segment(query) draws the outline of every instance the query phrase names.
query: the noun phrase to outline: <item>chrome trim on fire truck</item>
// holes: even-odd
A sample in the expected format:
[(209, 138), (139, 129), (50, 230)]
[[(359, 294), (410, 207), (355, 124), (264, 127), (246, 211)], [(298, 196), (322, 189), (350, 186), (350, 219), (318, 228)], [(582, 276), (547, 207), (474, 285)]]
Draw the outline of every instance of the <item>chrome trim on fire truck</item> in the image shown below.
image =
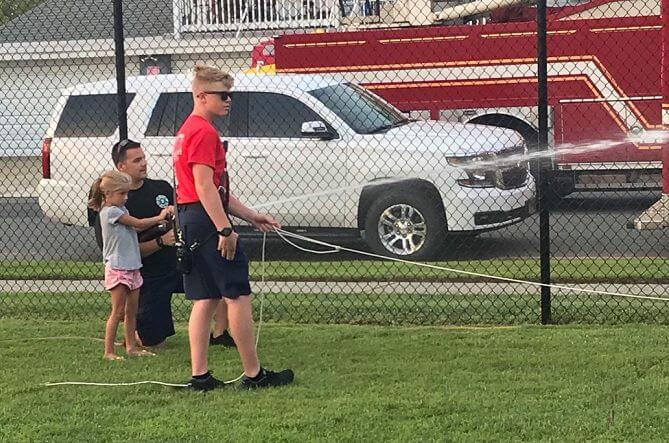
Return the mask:
[(559, 100), (559, 103), (575, 103), (596, 102), (594, 103), (603, 102), (619, 102), (636, 101), (640, 101), (661, 100), (663, 96), (641, 96), (637, 97), (615, 98), (594, 98), (572, 99), (563, 99)]

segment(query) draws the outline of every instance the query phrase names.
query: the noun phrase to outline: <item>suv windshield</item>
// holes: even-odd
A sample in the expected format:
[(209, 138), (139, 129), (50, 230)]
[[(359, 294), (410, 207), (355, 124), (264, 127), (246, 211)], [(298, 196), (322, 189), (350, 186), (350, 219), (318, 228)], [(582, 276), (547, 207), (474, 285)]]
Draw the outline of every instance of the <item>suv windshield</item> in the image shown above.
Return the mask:
[(310, 91), (308, 92), (335, 113), (354, 130), (359, 133), (368, 134), (383, 132), (410, 122), (401, 112), (381, 100), (361, 87), (350, 83), (344, 83)]

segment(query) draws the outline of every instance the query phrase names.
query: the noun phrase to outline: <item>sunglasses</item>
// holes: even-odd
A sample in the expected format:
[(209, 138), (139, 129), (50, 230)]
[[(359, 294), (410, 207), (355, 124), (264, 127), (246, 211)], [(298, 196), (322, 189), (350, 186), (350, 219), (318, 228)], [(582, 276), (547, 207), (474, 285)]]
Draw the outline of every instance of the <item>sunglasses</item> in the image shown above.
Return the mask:
[(232, 99), (232, 92), (228, 91), (204, 91), (205, 95), (206, 94), (218, 95), (221, 100), (223, 101), (227, 101)]
[(137, 148), (141, 146), (138, 142), (128, 139), (124, 139), (119, 142), (113, 146), (113, 151), (117, 152), (121, 152), (126, 150), (128, 149)]

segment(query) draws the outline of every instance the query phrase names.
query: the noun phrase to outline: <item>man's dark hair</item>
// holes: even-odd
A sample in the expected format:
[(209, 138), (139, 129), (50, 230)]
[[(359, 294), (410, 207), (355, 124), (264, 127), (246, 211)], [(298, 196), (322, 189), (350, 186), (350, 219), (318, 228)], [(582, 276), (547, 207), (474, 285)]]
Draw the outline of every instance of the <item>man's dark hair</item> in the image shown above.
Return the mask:
[(115, 167), (126, 158), (126, 152), (127, 150), (141, 147), (140, 143), (129, 139), (125, 139), (118, 142), (113, 146), (111, 156)]

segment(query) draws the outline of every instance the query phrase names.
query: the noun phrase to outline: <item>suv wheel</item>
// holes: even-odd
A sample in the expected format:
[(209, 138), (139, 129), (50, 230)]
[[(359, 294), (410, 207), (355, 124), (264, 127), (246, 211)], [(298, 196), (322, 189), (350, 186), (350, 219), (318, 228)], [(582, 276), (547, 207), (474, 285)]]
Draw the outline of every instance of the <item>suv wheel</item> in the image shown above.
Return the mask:
[(370, 207), (365, 220), (365, 238), (372, 251), (378, 254), (414, 260), (429, 260), (434, 258), (441, 248), (445, 240), (447, 228), (442, 203), (424, 195), (412, 195), (408, 192), (401, 192), (394, 190), (374, 201)]

